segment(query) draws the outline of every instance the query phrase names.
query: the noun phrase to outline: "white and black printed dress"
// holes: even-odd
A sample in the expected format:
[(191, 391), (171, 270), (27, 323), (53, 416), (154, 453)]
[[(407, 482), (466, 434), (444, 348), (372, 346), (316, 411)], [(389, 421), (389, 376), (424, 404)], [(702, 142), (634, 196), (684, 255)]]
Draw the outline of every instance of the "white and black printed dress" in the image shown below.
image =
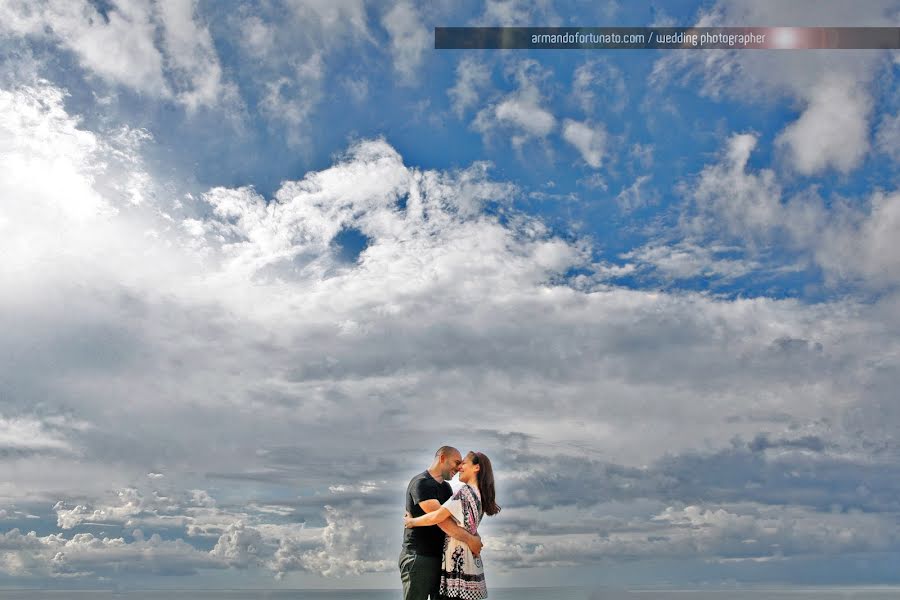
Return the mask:
[[(447, 535), (445, 542), (442, 563), (442, 570), (439, 594), (443, 598), (459, 598), (469, 600), (478, 600), (488, 597), (481, 558), (474, 556), (466, 544)], [(472, 534), (477, 534), (477, 529), (483, 514), (480, 495), (476, 489), (466, 484), (461, 487), (444, 505), (458, 524)]]

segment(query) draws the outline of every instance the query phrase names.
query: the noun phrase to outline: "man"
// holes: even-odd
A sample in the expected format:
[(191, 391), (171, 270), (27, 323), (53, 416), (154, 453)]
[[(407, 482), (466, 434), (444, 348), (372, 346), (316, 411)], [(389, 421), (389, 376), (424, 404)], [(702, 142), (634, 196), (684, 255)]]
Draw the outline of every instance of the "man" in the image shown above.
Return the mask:
[[(433, 600), (437, 600), (439, 591), (441, 566), (445, 535), (449, 535), (467, 544), (476, 557), (480, 554), (482, 544), (479, 536), (471, 534), (449, 518), (438, 525), (404, 529), (404, 540), (399, 563), (404, 595), (404, 600), (424, 600), (429, 597)], [(452, 490), (448, 482), (457, 472), (462, 460), (460, 452), (451, 446), (443, 446), (437, 450), (433, 463), (427, 470), (413, 477), (408, 486), (406, 497), (406, 510), (413, 518), (436, 510), (452, 496)]]

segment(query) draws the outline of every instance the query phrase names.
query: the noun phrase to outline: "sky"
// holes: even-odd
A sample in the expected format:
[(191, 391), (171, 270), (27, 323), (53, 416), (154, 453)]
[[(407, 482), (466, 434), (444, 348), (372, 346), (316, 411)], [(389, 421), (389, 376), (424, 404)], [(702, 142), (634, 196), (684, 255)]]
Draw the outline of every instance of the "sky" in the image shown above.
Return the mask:
[(397, 588), (404, 488), (444, 443), (492, 458), (501, 513), (481, 524), (488, 586), (548, 585), (897, 584), (900, 555), (900, 248), (900, 50), (433, 50), (435, 26), (898, 26), (900, 1), (641, 2), (272, 0), (219, 2), (188, 0), (0, 0), (0, 571), (4, 587)]

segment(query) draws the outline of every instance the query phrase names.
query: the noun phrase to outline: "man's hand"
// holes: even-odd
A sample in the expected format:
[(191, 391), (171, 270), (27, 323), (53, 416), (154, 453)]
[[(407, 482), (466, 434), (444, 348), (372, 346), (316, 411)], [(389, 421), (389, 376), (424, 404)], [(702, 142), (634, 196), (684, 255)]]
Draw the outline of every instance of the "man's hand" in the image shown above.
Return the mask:
[(483, 544), (480, 535), (476, 534), (471, 541), (469, 541), (467, 545), (472, 552), (474, 556), (479, 557)]

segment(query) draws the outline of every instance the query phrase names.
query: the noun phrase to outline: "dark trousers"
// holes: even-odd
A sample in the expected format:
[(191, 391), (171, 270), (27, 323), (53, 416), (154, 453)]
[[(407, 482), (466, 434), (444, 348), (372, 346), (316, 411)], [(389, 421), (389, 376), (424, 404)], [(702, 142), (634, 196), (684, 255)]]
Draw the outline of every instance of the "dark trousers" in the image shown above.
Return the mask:
[(401, 579), (403, 586), (403, 600), (426, 600), (430, 595), (431, 600), (437, 600), (440, 586), (441, 556), (427, 556), (413, 553), (403, 550), (400, 556), (399, 564)]

